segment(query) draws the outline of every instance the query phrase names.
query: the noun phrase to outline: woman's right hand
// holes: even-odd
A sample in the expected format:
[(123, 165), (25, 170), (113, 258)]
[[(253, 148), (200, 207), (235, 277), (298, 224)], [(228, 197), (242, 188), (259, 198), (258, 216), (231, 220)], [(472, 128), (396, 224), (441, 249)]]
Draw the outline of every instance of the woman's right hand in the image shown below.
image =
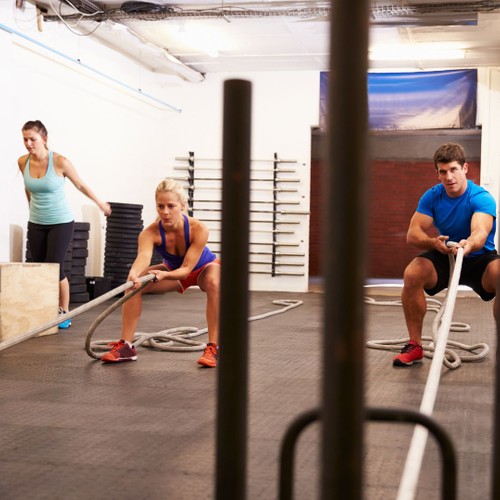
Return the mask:
[(101, 202), (100, 208), (103, 212), (106, 217), (110, 215), (111, 215), (112, 211), (110, 204), (106, 202), (102, 203)]
[(132, 288), (133, 289), (137, 289), (140, 285), (139, 277), (135, 272), (131, 270), (129, 273), (127, 280), (128, 281), (132, 281), (134, 284)]

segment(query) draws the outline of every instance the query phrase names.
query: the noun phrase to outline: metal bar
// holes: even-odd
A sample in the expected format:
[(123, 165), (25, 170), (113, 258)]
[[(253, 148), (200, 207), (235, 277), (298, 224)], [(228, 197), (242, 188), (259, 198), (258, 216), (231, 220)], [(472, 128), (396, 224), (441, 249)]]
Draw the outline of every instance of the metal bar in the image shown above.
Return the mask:
[[(275, 271), (274, 275), (272, 275), (272, 277), (281, 276), (303, 276), (306, 274), (302, 273), (290, 273)], [(253, 274), (272, 274), (268, 271), (259, 271), (251, 270), (250, 273)]]
[(320, 413), (319, 409), (311, 409), (300, 414), (294, 419), (287, 429), (282, 442), (280, 452), (279, 494), (279, 500), (293, 500), (293, 485), (295, 454), (295, 446), (299, 436), (304, 429), (312, 423), (320, 419)]
[(445, 500), (455, 500), (457, 493), (457, 461), (453, 443), (451, 439), (444, 429), (434, 420), (430, 416), (418, 411), (407, 409), (367, 408), (366, 412), (367, 418), (372, 421), (386, 421), (406, 423), (410, 422), (425, 427), (426, 431), (432, 433), (436, 439), (440, 448), (442, 460), (442, 469), (441, 498)]
[[(206, 167), (198, 165), (195, 170), (203, 170), (207, 172), (221, 172), (221, 165), (213, 165), (210, 167)], [(255, 167), (251, 167), (249, 172), (272, 172), (272, 169), (262, 167), (262, 168)], [(294, 173), (298, 170), (294, 168), (285, 168), (277, 167), (278, 172)], [(193, 168), (188, 165), (174, 165), (174, 170), (189, 170)], [(198, 158), (196, 159), (199, 161), (203, 161)]]
[[(267, 246), (272, 245), (270, 246), (289, 247), (299, 247), (301, 243), (276, 243), (276, 246), (274, 243), (270, 242), (257, 242), (251, 241), (250, 240), (249, 245), (260, 245)], [(221, 243), (221, 242), (214, 240), (209, 240), (208, 243), (210, 245), (217, 245)]]
[[(278, 234), (286, 234), (291, 235), (295, 234), (295, 231), (291, 230), (277, 230), (275, 231), (263, 229), (254, 229), (250, 228), (250, 232), (253, 233), (262, 233), (269, 234), (272, 232)], [(220, 231), (220, 227), (214, 227), (208, 224), (207, 225), (207, 226), (210, 232), (211, 231), (215, 232)]]
[[(276, 255), (280, 256), (299, 257), (304, 257), (306, 253), (294, 252), (276, 252)], [(271, 252), (259, 251), (257, 252), (253, 251), (249, 251), (250, 255), (272, 255), (272, 253)]]
[[(277, 257), (305, 257), (305, 253), (299, 252), (276, 252)], [(249, 255), (254, 255), (271, 256), (273, 252), (267, 251), (253, 251), (249, 250)], [(215, 252), (220, 252), (220, 248), (210, 248)]]
[[(441, 451), (442, 465), (441, 497), (445, 500), (455, 500), (456, 496), (457, 472), (457, 466), (456, 455), (451, 438), (441, 426), (431, 418), (419, 412), (410, 409), (394, 408), (373, 408), (366, 408), (365, 419), (374, 422), (415, 423), (425, 426), (435, 438)], [(293, 500), (293, 487), (295, 446), (302, 431), (311, 424), (321, 419), (320, 409), (312, 409), (304, 412), (295, 418), (288, 427), (283, 438), (280, 453), (279, 500)]]
[[(277, 219), (276, 222), (278, 224), (300, 224), (301, 222), (302, 221), (290, 220), (283, 220)], [(273, 219), (265, 220), (252, 220), (251, 218), (250, 223), (254, 223), (258, 224), (273, 223)], [(211, 219), (198, 217), (200, 221), (207, 222), (220, 222), (220, 219)]]
[(249, 263), (249, 243), (250, 153), (251, 121), (251, 83), (244, 80), (227, 80), (224, 84), (223, 137), (223, 203), (222, 226), (222, 250), (221, 257), (224, 264), (221, 269), (220, 355), (218, 371), (216, 475), (216, 500), (244, 500), (246, 496), (247, 429), (248, 343)]
[[(208, 171), (213, 172), (217, 169), (221, 168), (217, 166), (209, 167), (197, 166), (196, 169), (198, 171)], [(189, 170), (193, 168), (188, 165), (178, 165), (173, 167), (174, 170)], [(289, 173), (296, 173), (296, 169), (286, 168), (278, 168), (278, 172)], [(255, 168), (255, 167), (251, 169), (251, 172), (271, 172), (271, 169), (261, 168)]]
[[(261, 191), (265, 192), (270, 191), (270, 192), (274, 191), (281, 192), (291, 192), (296, 193), (299, 191), (295, 188), (284, 188), (280, 187), (276, 188), (269, 188), (256, 186), (252, 186), (252, 191)], [(211, 190), (220, 190), (222, 186), (204, 186), (197, 189), (202, 190), (208, 191)], [(192, 190), (196, 190), (196, 186), (194, 186)], [(213, 180), (217, 180), (219, 179), (215, 179)]]
[[(214, 177), (197, 177), (196, 181), (221, 181), (222, 179)], [(278, 182), (299, 182), (302, 180), (299, 178), (280, 178), (279, 177)], [(267, 182), (271, 180), (270, 178), (253, 178), (249, 180), (252, 182), (259, 182), (257, 181)], [(182, 180), (186, 181), (189, 179), (186, 177), (171, 177), (175, 180), (182, 181)]]
[[(275, 190), (282, 191), (288, 193), (296, 193), (299, 191), (294, 188), (281, 188), (279, 187)], [(271, 188), (263, 188), (256, 186), (252, 186), (252, 191), (271, 191)], [(215, 189), (213, 190), (223, 189), (219, 186), (215, 186), (205, 187), (202, 186), (198, 189)], [(295, 173), (295, 170), (278, 170), (278, 172), (291, 172)], [(209, 179), (215, 181), (220, 182), (219, 178), (214, 178)], [(204, 170), (200, 167), (196, 167), (196, 171)], [(260, 172), (269, 172), (269, 170), (257, 170)], [(207, 171), (213, 172), (213, 169), (209, 168), (206, 168)], [(181, 170), (178, 167), (174, 167), (174, 170)]]
[[(276, 200), (250, 200), (250, 204), (273, 204), (273, 208), (276, 209), (275, 205), (300, 205), (302, 201), (298, 200), (280, 200), (282, 201)], [(218, 199), (196, 199), (196, 202), (203, 203), (221, 203), (222, 200)]]
[(275, 234), (286, 234), (291, 235), (295, 234), (295, 231), (291, 230), (271, 230), (271, 231), (263, 229), (250, 229), (251, 232), (256, 233), (265, 233), (267, 234), (271, 232)]
[[(303, 267), (305, 263), (299, 262), (284, 262), (276, 261), (275, 264), (277, 266), (281, 266), (286, 267), (284, 266), (295, 267)], [(252, 264), (257, 265), (271, 265), (271, 262), (263, 261), (251, 261), (248, 263)]]
[[(257, 162), (261, 163), (270, 162), (274, 163), (277, 161), (274, 159), (265, 159), (261, 160), (257, 159), (250, 159), (250, 162)], [(289, 159), (282, 159), (278, 158), (278, 163), (297, 163), (298, 161), (299, 160)], [(198, 161), (215, 161), (222, 162), (222, 159), (214, 158), (198, 158)], [(186, 157), (175, 157), (175, 160), (184, 161), (188, 160), (190, 158)]]
[[(250, 213), (266, 213), (271, 214), (275, 213), (283, 215), (291, 214), (296, 215), (308, 215), (311, 213), (308, 211), (284, 210), (271, 211), (267, 210), (250, 210)], [(219, 209), (214, 209), (208, 208), (202, 209), (196, 208), (196, 212), (202, 211), (200, 212), (219, 212), (223, 210)]]
[(364, 415), (363, 392), (364, 370), (364, 311), (363, 288), (365, 278), (367, 149), (368, 126), (367, 121), (367, 66), (369, 11), (369, 0), (332, 0), (332, 18), (330, 32), (330, 70), (328, 104), (326, 185), (324, 228), (325, 235), (324, 246), (325, 280), (323, 335), (324, 339), (322, 397), (323, 414), (320, 488), (322, 500), (344, 499), (361, 500), (363, 487), (363, 421)]

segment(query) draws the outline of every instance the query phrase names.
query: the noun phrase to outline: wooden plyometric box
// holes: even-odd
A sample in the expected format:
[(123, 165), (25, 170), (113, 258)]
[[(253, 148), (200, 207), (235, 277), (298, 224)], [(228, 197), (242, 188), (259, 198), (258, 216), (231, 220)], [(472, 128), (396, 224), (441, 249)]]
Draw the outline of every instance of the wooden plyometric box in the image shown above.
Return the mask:
[[(56, 319), (58, 313), (59, 295), (59, 264), (39, 263), (0, 263), (0, 342), (16, 337)], [(55, 326), (40, 335), (45, 335), (57, 333), (59, 327)]]

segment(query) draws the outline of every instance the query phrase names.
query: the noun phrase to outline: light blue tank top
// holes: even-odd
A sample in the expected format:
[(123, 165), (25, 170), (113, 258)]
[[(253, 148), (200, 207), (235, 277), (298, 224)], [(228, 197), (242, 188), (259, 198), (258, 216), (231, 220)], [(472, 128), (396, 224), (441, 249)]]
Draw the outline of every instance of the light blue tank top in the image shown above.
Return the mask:
[(75, 220), (68, 204), (64, 189), (65, 181), (65, 177), (57, 175), (54, 169), (53, 162), (53, 152), (49, 151), (48, 167), (45, 176), (39, 179), (31, 177), (30, 172), (30, 161), (29, 156), (24, 169), (24, 182), (26, 190), (30, 193), (30, 208), (29, 221), (33, 223), (45, 225), (68, 223)]

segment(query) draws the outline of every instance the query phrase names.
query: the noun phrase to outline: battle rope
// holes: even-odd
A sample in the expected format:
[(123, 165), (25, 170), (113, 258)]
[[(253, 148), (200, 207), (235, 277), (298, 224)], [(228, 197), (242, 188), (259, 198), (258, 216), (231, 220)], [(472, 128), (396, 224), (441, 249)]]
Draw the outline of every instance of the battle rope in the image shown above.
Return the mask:
[[(446, 367), (450, 369), (455, 369), (459, 367), (462, 362), (476, 362), (485, 358), (489, 352), (490, 348), (486, 343), (478, 343), (470, 345), (451, 340), (447, 340), (443, 362)], [(450, 253), (450, 282), (446, 296), (443, 303), (435, 299), (426, 298), (427, 304), (427, 311), (436, 313), (432, 328), (432, 337), (423, 335), (422, 340), (430, 343), (422, 346), (425, 356), (429, 358), (434, 358), (436, 340), (442, 320), (443, 315), (449, 302), (449, 294), (453, 272), (456, 267), (456, 261)], [(408, 340), (407, 338), (399, 338), (401, 339), (378, 340), (367, 341), (366, 345), (370, 348), (399, 352)], [(365, 303), (372, 305), (383, 306), (402, 306), (401, 301), (380, 301), (369, 297), (365, 297)], [(465, 332), (470, 331), (470, 325), (463, 323), (450, 321), (449, 331), (458, 332)], [(472, 354), (459, 354), (451, 348), (459, 349)]]
[[(57, 318), (49, 322), (39, 326), (20, 335), (10, 339), (8, 339), (0, 343), (0, 351), (36, 336), (53, 327), (58, 325), (62, 322), (75, 317), (85, 312), (134, 286), (133, 281), (129, 281), (87, 303), (68, 312), (57, 316)], [(126, 295), (127, 299), (130, 298), (141, 289), (150, 281), (156, 279), (155, 274), (149, 274), (138, 279), (142, 287)]]
[[(207, 328), (199, 329), (195, 327), (177, 327), (153, 333), (144, 333), (138, 332), (134, 335), (133, 343), (136, 347), (140, 345), (164, 351), (198, 351), (202, 350), (206, 347), (206, 343), (190, 339), (207, 333)], [(96, 353), (109, 350), (109, 346), (110, 340), (97, 341), (91, 342), (91, 339), (95, 331), (102, 321), (124, 302), (132, 292), (120, 299), (99, 315), (94, 321), (88, 330), (85, 345), (85, 349), (89, 356), (95, 359), (99, 359), (103, 356)], [(286, 312), (291, 309), (300, 306), (304, 302), (300, 300), (279, 299), (272, 302), (273, 304), (283, 306), (281, 309), (272, 311), (248, 318), (248, 321), (255, 321)]]
[[(463, 248), (458, 247), (455, 261), (450, 253), (450, 278), (445, 301), (444, 311), (440, 318), (440, 325), (436, 337), (436, 345), (420, 407), (420, 412), (431, 417), (436, 398), (440, 380), (442, 364), (444, 360), (446, 347), (457, 293), (463, 258)], [(413, 500), (416, 490), (426, 445), (428, 434), (428, 429), (418, 424), (414, 430), (398, 492), (397, 500)]]

